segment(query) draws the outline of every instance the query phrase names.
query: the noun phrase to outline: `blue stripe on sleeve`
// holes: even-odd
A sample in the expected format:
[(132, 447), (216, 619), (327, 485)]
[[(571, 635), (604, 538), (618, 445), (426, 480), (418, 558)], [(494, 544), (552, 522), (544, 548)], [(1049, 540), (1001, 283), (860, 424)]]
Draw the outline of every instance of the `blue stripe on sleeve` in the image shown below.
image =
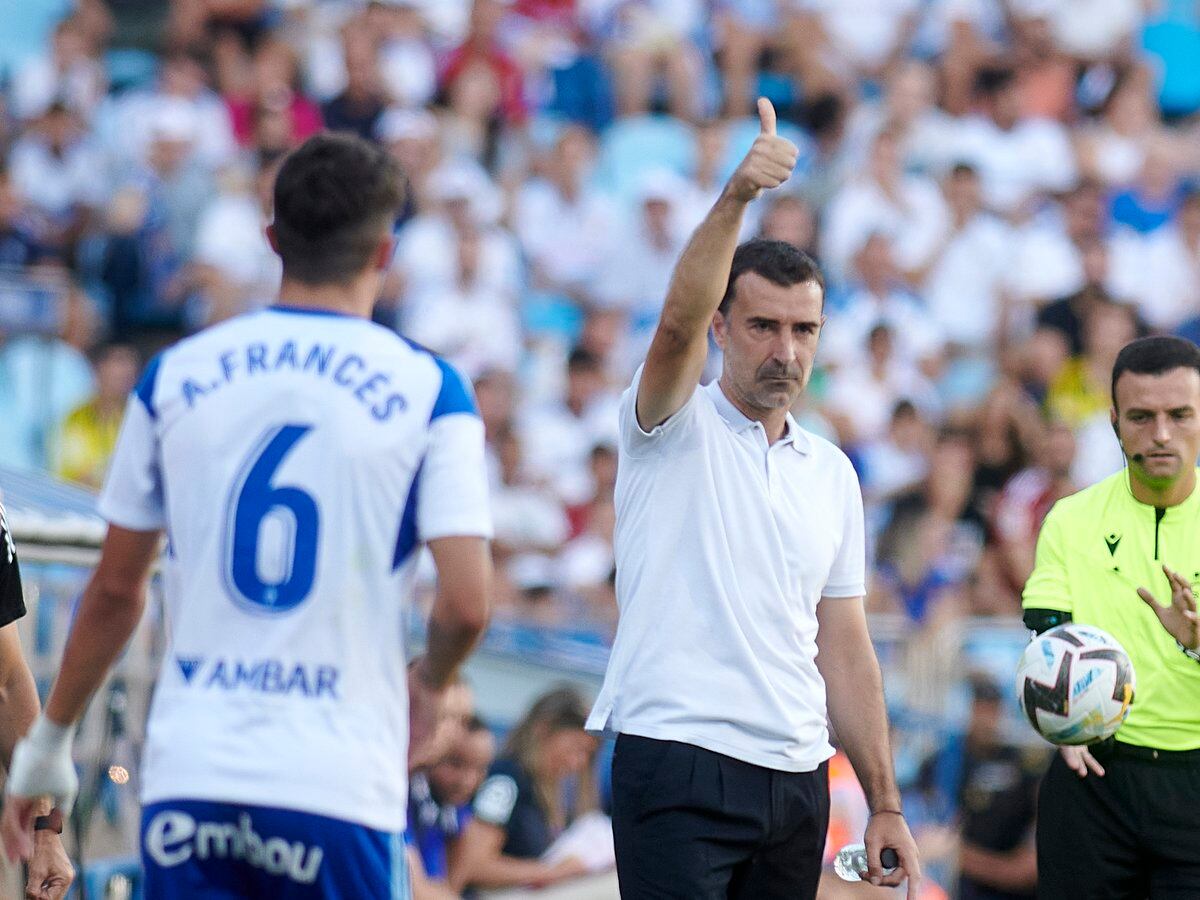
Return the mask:
[(431, 422), (444, 415), (459, 413), (478, 415), (478, 411), (472, 392), (461, 375), (452, 365), (435, 355), (434, 359), (442, 374), (442, 384), (430, 415)]
[(153, 404), (153, 397), (161, 361), (163, 353), (154, 356), (147, 364), (140, 379), (134, 389), (134, 393), (145, 407), (151, 419), (156, 419), (157, 414)]
[(418, 543), (417, 516), (417, 503), (421, 473), (423, 466), (423, 462), (418, 467), (412, 481), (401, 519), (393, 559), (393, 571), (397, 570), (408, 558)]

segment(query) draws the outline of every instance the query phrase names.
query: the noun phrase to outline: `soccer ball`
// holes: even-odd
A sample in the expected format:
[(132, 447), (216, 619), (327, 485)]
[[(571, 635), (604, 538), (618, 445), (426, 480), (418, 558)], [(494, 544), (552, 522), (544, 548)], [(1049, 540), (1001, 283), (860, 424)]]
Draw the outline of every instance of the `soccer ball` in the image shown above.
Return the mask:
[(1021, 708), (1036, 731), (1047, 740), (1057, 745), (1083, 745), (1111, 737), (1125, 720), (1134, 697), (1135, 674), (1127, 653), (1113, 637), (1099, 628), (1068, 622), (1053, 628), (1034, 638), (1024, 651), (1017, 670), (1016, 689)]

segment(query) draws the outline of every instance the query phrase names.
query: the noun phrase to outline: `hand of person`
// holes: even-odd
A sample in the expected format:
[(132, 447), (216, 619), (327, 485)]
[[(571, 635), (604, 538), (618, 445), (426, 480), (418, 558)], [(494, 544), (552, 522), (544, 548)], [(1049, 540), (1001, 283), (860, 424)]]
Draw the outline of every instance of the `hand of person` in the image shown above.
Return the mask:
[(436, 733), (444, 690), (432, 684), (425, 675), (422, 660), (418, 659), (409, 668), (408, 674), (409, 712), (409, 734), (408, 757), (410, 771), (428, 764), (430, 745)]
[(0, 837), (9, 860), (29, 859), (34, 852), (33, 821), (48, 797), (66, 816), (70, 813), (78, 788), (78, 777), (71, 757), (72, 727), (49, 722), (43, 714), (36, 719), (25, 737), (18, 741), (13, 752), (7, 780), (3, 814), (0, 818)]
[(1163, 565), (1163, 570), (1167, 577), (1172, 590), (1170, 606), (1161, 606), (1147, 588), (1138, 588), (1137, 594), (1152, 610), (1164, 628), (1179, 642), (1189, 649), (1194, 650), (1200, 649), (1200, 619), (1197, 614), (1197, 603), (1190, 583), (1187, 579)]
[(572, 856), (566, 858), (551, 866), (543, 878), (536, 883), (534, 887), (546, 887), (567, 880), (587, 875), (589, 871), (586, 865), (576, 857)]
[[(919, 894), (921, 875), (919, 856), (916, 845), (903, 816), (895, 812), (881, 811), (870, 816), (864, 838), (868, 862), (867, 882), (877, 886), (896, 886), (908, 879), (907, 900), (916, 900)], [(899, 858), (899, 865), (890, 874), (886, 874), (880, 858), (883, 849), (889, 847), (895, 850)]]
[(59, 834), (51, 830), (34, 831), (33, 850), (28, 869), (28, 877), (25, 893), (26, 900), (62, 900), (74, 879), (74, 869), (66, 852)]
[(1069, 768), (1082, 778), (1087, 776), (1089, 769), (1098, 777), (1105, 776), (1105, 770), (1085, 746), (1060, 746), (1060, 753)]
[(776, 188), (788, 180), (797, 162), (799, 151), (791, 141), (776, 134), (776, 115), (773, 105), (765, 98), (758, 98), (758, 109), (760, 124), (760, 132), (749, 151), (729, 180), (727, 190), (731, 196), (743, 203), (748, 203), (758, 197), (763, 190)]

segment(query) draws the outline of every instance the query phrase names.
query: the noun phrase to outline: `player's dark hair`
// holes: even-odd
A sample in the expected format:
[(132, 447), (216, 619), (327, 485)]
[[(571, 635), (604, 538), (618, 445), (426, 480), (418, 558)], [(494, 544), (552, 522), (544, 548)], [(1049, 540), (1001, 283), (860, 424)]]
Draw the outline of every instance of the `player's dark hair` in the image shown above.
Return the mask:
[(1191, 368), (1200, 373), (1200, 348), (1190, 340), (1173, 336), (1151, 336), (1134, 340), (1123, 347), (1118, 354), (1113, 369), (1111, 384), (1112, 406), (1117, 409), (1116, 388), (1120, 376), (1126, 372), (1137, 374), (1160, 375), (1177, 368)]
[(785, 241), (756, 238), (741, 244), (735, 251), (725, 292), (718, 308), (722, 315), (727, 315), (736, 292), (736, 284), (741, 275), (747, 272), (753, 272), (777, 285), (785, 287), (814, 281), (821, 289), (823, 302), (825, 286), (824, 277), (817, 263), (805, 252)]
[(399, 167), (385, 151), (361, 138), (345, 134), (319, 134), (307, 140), (285, 159), (275, 179), (273, 232), (278, 253), (282, 260), (284, 278), (312, 285), (346, 283), (362, 272), (369, 264), (382, 239), (390, 230), (403, 199), (403, 180)]

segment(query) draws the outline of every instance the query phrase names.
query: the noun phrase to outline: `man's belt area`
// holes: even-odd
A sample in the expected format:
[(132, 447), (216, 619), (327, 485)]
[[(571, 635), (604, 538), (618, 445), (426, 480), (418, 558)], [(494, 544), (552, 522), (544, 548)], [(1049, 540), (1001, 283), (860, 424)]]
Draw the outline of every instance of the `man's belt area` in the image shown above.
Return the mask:
[(1131, 759), (1165, 765), (1192, 766), (1200, 767), (1200, 748), (1185, 750), (1165, 750), (1122, 742), (1111, 738), (1086, 747), (1099, 762), (1111, 759)]

